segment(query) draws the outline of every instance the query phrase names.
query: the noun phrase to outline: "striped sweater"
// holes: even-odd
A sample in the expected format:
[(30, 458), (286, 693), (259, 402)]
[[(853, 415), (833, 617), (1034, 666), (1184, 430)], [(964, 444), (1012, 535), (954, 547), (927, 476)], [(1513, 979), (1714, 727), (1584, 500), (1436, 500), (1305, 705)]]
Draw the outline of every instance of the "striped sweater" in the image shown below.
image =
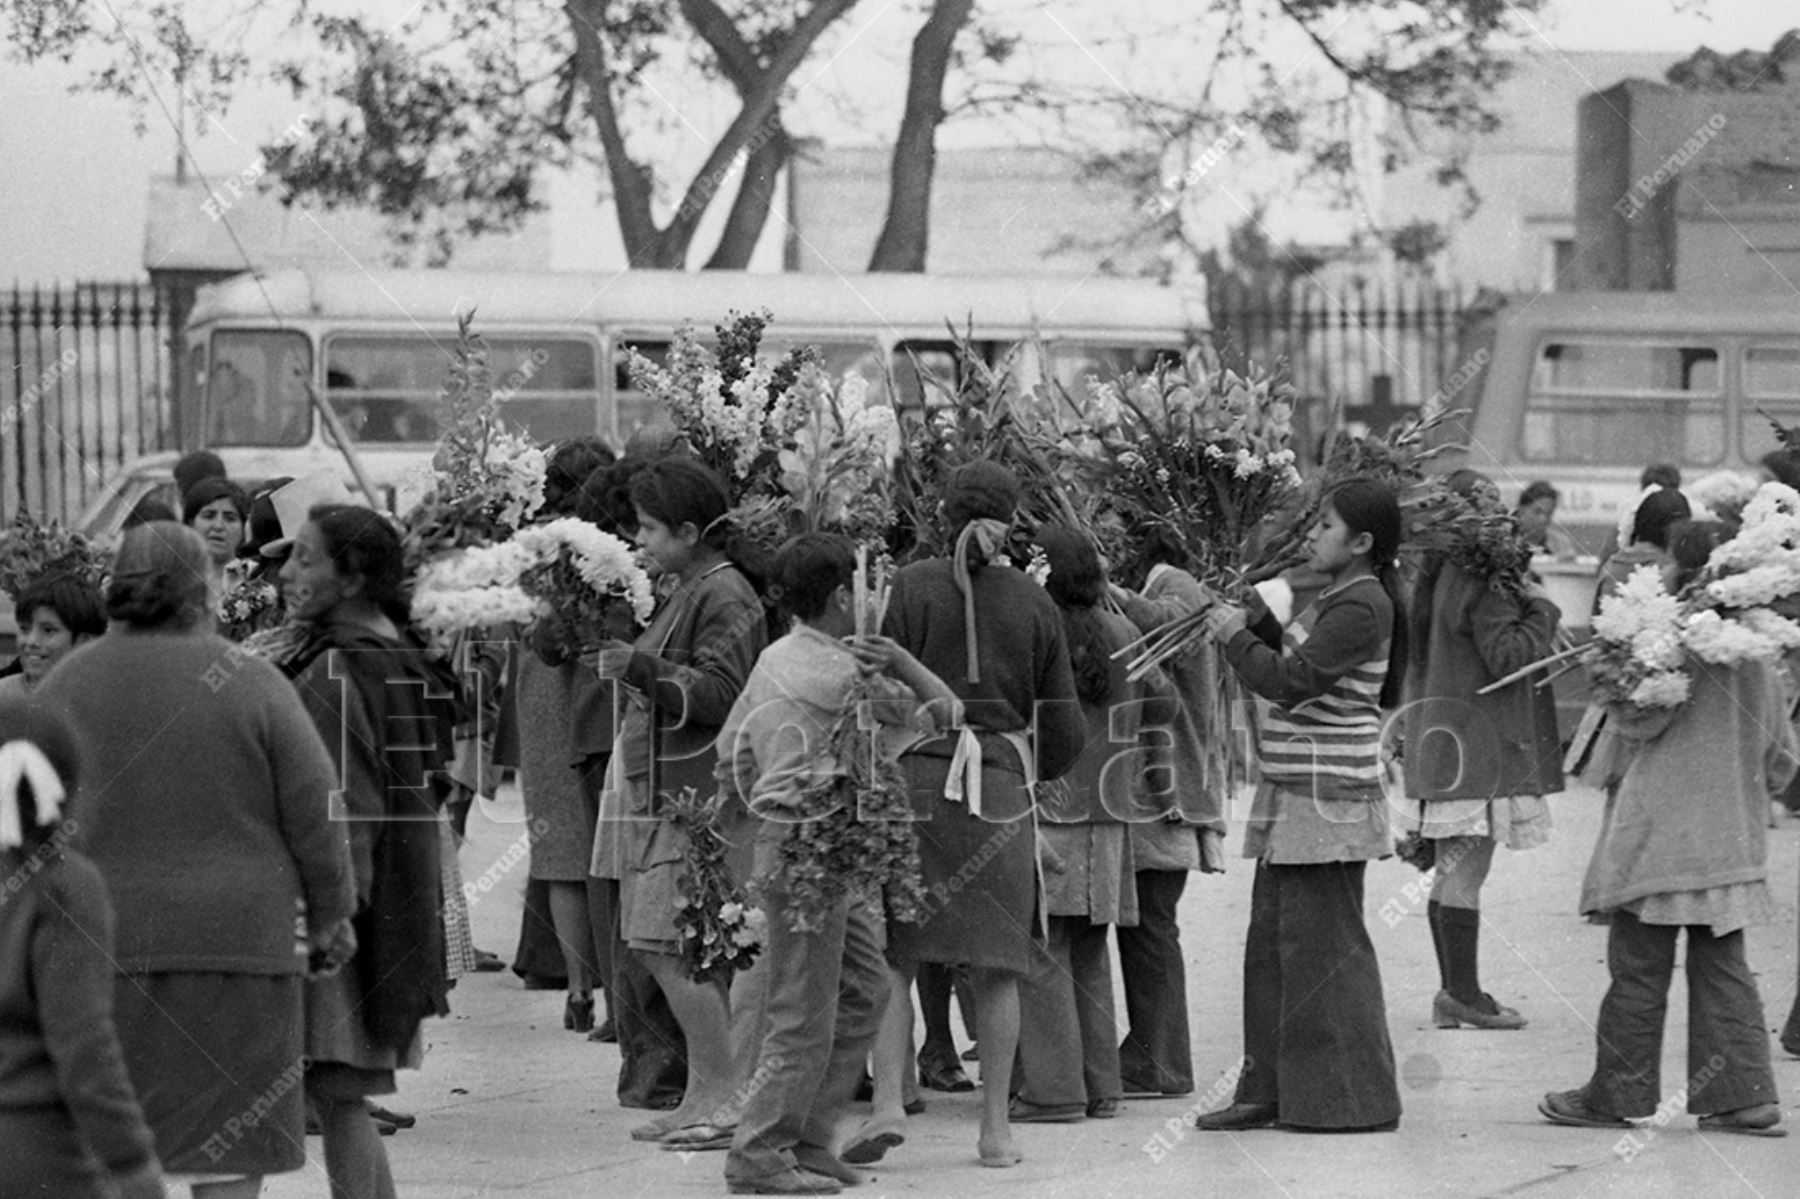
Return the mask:
[(1225, 647), (1226, 658), (1249, 689), (1270, 702), (1258, 734), (1262, 778), (1288, 791), (1323, 799), (1379, 801), (1382, 797), (1380, 692), (1388, 670), (1394, 607), (1382, 585), (1373, 577), (1363, 576), (1322, 593), (1277, 637), (1273, 619), (1264, 620), (1258, 630), (1240, 630)]

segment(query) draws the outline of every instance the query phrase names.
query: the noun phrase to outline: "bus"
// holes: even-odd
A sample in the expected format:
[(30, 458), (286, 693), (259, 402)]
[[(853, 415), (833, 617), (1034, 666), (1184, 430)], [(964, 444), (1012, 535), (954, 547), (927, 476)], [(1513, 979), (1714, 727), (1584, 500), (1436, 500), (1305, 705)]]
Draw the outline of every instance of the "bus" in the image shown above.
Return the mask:
[[(691, 323), (707, 340), (729, 312), (772, 314), (763, 349), (775, 355), (794, 345), (818, 345), (830, 373), (860, 372), (877, 396), (902, 408), (924, 406), (943, 394), (920, 371), (954, 391), (960, 364), (951, 329), (991, 364), (1013, 353), (1016, 381), (1026, 389), (1043, 380), (1078, 388), (1086, 377), (1144, 368), (1200, 342), (1208, 327), (1203, 280), (1177, 286), (1100, 276), (962, 277), (903, 274), (814, 275), (725, 272), (504, 273), (433, 270), (379, 272), (309, 268), (241, 275), (201, 289), (182, 336), (177, 425), (181, 450), (211, 448), (243, 482), (336, 469), (354, 486), (343, 456), (311, 400), (315, 391), (336, 415), (384, 506), (403, 512), (431, 486), (430, 453), (439, 433), (438, 402), (462, 314), (485, 339), (504, 418), (542, 443), (593, 434), (619, 450), (636, 430), (664, 422), (652, 401), (633, 387), (627, 363), (630, 349), (660, 362), (679, 328)], [(176, 451), (145, 456), (93, 503), (81, 526), (104, 536), (146, 495), (167, 499)]]
[(1547, 479), (1562, 493), (1557, 518), (1587, 553), (1595, 553), (1640, 496), (1639, 473), (1653, 463), (1679, 466), (1685, 485), (1717, 470), (1754, 473), (1761, 458), (1780, 445), (1771, 418), (1784, 426), (1800, 425), (1800, 297), (1570, 292), (1506, 298), (1484, 319), (1464, 346), (1465, 359), (1475, 370), (1465, 394), (1447, 397), (1448, 407), (1473, 409), (1464, 426), (1446, 435), (1467, 445), (1468, 452), (1445, 466), (1466, 464), (1493, 476), (1510, 502), (1532, 480)]

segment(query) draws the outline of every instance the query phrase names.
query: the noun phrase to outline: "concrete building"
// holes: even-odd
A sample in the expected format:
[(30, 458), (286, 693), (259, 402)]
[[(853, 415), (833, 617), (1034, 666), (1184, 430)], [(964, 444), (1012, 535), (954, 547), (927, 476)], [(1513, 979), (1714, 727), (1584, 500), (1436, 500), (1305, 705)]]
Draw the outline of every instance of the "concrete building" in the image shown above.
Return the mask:
[(1634, 78), (1581, 100), (1579, 112), (1580, 155), (1577, 191), (1578, 280), (1582, 288), (1610, 290), (1673, 290), (1698, 294), (1791, 294), (1800, 289), (1800, 77), (1791, 74), (1788, 82), (1772, 82), (1754, 90), (1688, 89)]

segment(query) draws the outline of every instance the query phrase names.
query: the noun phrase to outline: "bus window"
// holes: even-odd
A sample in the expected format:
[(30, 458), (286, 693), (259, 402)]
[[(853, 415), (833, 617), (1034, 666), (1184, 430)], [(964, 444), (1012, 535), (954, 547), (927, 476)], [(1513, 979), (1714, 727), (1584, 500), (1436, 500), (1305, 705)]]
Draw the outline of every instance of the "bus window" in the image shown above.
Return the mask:
[[(439, 401), (450, 361), (449, 338), (376, 336), (333, 336), (326, 345), (327, 397), (355, 440), (370, 443), (428, 444), (439, 436)], [(598, 412), (597, 373), (594, 344), (583, 339), (486, 337), (494, 391), (507, 424), (542, 442), (596, 433)]]
[(597, 346), (591, 341), (576, 339), (494, 337), (487, 340), (496, 394), (501, 397), (501, 415), (510, 428), (525, 430), (538, 443), (555, 442), (599, 433), (599, 411)]
[(635, 387), (629, 368), (629, 351), (636, 351), (658, 366), (666, 364), (671, 343), (667, 340), (632, 340), (615, 342), (613, 348), (614, 403), (617, 425), (617, 435), (624, 443), (641, 430), (668, 428), (670, 423), (659, 402)]
[(1179, 347), (1156, 347), (1060, 341), (1047, 345), (1050, 362), (1049, 377), (1073, 393), (1080, 394), (1091, 376), (1107, 382), (1129, 372), (1148, 374), (1162, 361), (1180, 365), (1183, 359)]
[(1703, 465), (1721, 461), (1725, 446), (1725, 415), (1718, 350), (1714, 347), (1636, 342), (1550, 342), (1541, 347), (1522, 421), (1520, 451), (1526, 461), (1641, 467), (1646, 462), (1670, 461)]
[[(959, 355), (956, 346), (951, 342), (914, 340), (897, 342), (891, 359), (896, 405), (901, 410), (944, 407), (953, 404), (961, 379)], [(992, 343), (974, 343), (985, 360), (991, 361)]]
[(1745, 403), (1740, 414), (1740, 441), (1743, 460), (1755, 464), (1768, 453), (1781, 448), (1769, 418), (1788, 428), (1800, 424), (1800, 345), (1770, 346), (1749, 346), (1743, 350), (1742, 374)]
[(206, 445), (217, 446), (297, 446), (307, 442), (311, 427), (311, 412), (308, 391), (313, 367), (309, 342), (302, 334), (283, 331), (222, 330), (213, 334), (210, 365), (206, 372)]

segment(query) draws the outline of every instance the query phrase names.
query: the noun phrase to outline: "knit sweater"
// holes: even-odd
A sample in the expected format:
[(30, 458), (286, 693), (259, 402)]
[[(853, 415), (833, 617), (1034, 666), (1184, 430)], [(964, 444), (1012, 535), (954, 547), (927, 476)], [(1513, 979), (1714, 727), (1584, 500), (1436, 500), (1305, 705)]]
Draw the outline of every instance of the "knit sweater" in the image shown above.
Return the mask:
[(1639, 743), (1600, 838), (1582, 903), (1583, 911), (1610, 910), (1650, 895), (1705, 891), (1766, 879), (1768, 801), (1794, 776), (1800, 753), (1774, 668), (1751, 660), (1734, 667), (1693, 663), (1691, 695), (1679, 708), (1637, 712), (1615, 707), (1608, 712), (1621, 733)]
[[(1062, 776), (1081, 753), (1086, 737), (1085, 724), (1075, 692), (1060, 615), (1049, 595), (1017, 570), (1002, 565), (986, 565), (972, 573), (980, 681), (969, 680), (963, 599), (948, 559), (931, 559), (904, 566), (894, 577), (884, 630), (950, 686), (964, 705), (966, 723), (975, 730), (1001, 733), (1034, 730), (1037, 779), (1046, 780)], [(983, 758), (986, 765), (1018, 771), (1017, 754), (1000, 738), (983, 738)], [(948, 758), (954, 753), (955, 741), (947, 737), (920, 747), (919, 754)]]
[(1487, 583), (1448, 563), (1437, 577), (1432, 596), (1428, 638), (1415, 648), (1406, 704), (1405, 773), (1407, 796), (1425, 800), (1482, 799), (1551, 793), (1562, 790), (1561, 753), (1553, 695), (1529, 677), (1486, 695), (1478, 694), (1484, 686), (1552, 653), (1560, 610), (1549, 600), (1499, 594)]
[(70, 653), (38, 687), (38, 701), (67, 718), (85, 740), (84, 781), (71, 807), (80, 847), (99, 867), (118, 914), (116, 969), (122, 973), (173, 971), (267, 974), (301, 973), (306, 963), (293, 946), (295, 902), (304, 898), (313, 928), (326, 927), (355, 911), (354, 883), (344, 825), (331, 819), (328, 799), (338, 780), (329, 754), (289, 681), (274, 667), (211, 632), (147, 632), (119, 629)]
[(110, 958), (114, 915), (98, 870), (81, 855), (45, 846), (28, 857), (16, 851), (0, 851), (0, 870), (8, 881), (0, 893), (0, 1111), (67, 1111), (86, 1147), (113, 1176), (136, 1172), (154, 1161), (154, 1146), (125, 1067), (112, 1016), (113, 970)]
[(1325, 591), (1282, 632), (1278, 647), (1249, 629), (1239, 630), (1224, 647), (1227, 659), (1251, 691), (1271, 702), (1258, 741), (1262, 777), (1284, 790), (1320, 799), (1378, 801), (1383, 798), (1380, 756), (1380, 693), (1387, 673), (1394, 607), (1380, 581), (1366, 575)]

